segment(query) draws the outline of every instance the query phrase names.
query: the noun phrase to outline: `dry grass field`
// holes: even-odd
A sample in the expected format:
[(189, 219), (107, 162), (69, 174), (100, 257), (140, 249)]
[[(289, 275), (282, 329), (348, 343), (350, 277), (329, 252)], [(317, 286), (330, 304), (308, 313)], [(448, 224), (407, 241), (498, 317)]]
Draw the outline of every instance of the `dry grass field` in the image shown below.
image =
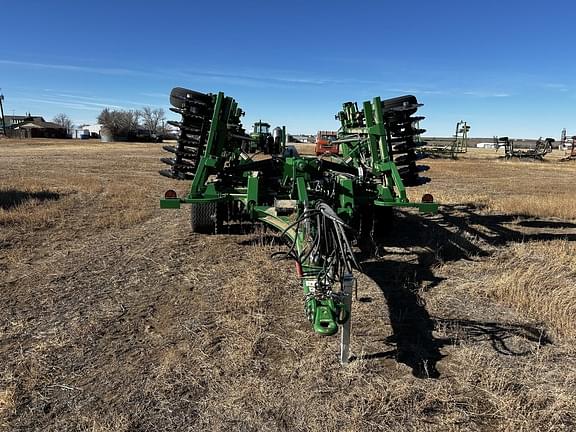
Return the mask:
[(161, 145), (36, 140), (21, 142), (2, 140), (0, 146), (0, 430), (13, 431), (445, 431), (576, 431), (576, 162), (558, 163), (559, 154), (551, 154), (545, 162), (503, 161), (492, 151), (471, 151), (458, 161), (431, 159), (430, 184), (410, 191), (415, 199), (429, 191), (443, 204), (438, 215), (423, 217), (411, 212), (398, 212), (395, 225), (376, 257), (364, 258), (359, 276), (359, 301), (354, 302), (352, 345), (354, 359), (346, 369), (337, 363), (338, 339), (314, 336), (304, 318), (299, 285), (290, 262), (271, 260), (271, 253), (284, 247), (266, 230), (208, 236), (189, 233), (187, 211), (158, 210), (158, 198), (171, 186), (182, 192), (187, 185), (159, 177)]

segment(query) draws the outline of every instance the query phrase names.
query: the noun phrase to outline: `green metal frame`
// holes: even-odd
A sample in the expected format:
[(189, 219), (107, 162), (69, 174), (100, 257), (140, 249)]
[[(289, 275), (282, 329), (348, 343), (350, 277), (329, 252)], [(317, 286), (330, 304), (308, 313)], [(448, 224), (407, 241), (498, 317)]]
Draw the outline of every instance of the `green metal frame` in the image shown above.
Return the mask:
[[(312, 182), (327, 173), (334, 179), (335, 195), (333, 202), (335, 212), (347, 223), (358, 216), (360, 206), (367, 203), (378, 207), (405, 207), (416, 208), (422, 212), (433, 213), (437, 211), (437, 203), (420, 203), (410, 202), (397, 167), (390, 154), (380, 97), (363, 103), (362, 121), (356, 121), (360, 114), (355, 104), (344, 104), (344, 112), (348, 114), (341, 118), (342, 126), (339, 136), (352, 138), (342, 138), (342, 160), (328, 164), (319, 157), (281, 157), (279, 189), (270, 190), (270, 185), (264, 181), (255, 161), (246, 161), (239, 157), (239, 152), (228, 145), (227, 126), (229, 117), (237, 108), (236, 101), (218, 92), (214, 102), (214, 109), (207, 143), (186, 197), (160, 199), (160, 207), (167, 209), (181, 208), (181, 204), (192, 204), (218, 200), (242, 202), (248, 218), (267, 224), (280, 232), (296, 244), (296, 250), (300, 255), (307, 247), (311, 234), (305, 226), (298, 231), (289, 226), (321, 197), (312, 186)], [(350, 326), (352, 274), (343, 285), (340, 292), (328, 298), (318, 298), (314, 296), (320, 268), (308, 259), (300, 264), (299, 274), (305, 299), (305, 310), (315, 332), (320, 335), (334, 335), (343, 324), (349, 333), (343, 335), (343, 344), (348, 343)], [(245, 179), (243, 186), (228, 186), (212, 179), (224, 169), (224, 161), (235, 168), (236, 177)], [(292, 214), (279, 214), (273, 203), (276, 199), (293, 201), (297, 203)], [(283, 127), (283, 148), (285, 149), (286, 132)], [(360, 159), (366, 154), (370, 155), (369, 160)], [(369, 171), (361, 176), (363, 170)], [(360, 174), (351, 175), (352, 171)]]

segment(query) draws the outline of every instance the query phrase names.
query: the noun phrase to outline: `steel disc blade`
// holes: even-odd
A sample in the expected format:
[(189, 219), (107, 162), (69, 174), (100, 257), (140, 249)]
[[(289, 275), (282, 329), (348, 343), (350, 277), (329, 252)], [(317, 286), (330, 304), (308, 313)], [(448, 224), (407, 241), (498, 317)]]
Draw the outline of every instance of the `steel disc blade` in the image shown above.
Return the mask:
[(177, 87), (172, 89), (170, 96), (170, 104), (178, 108), (183, 108), (187, 102), (191, 101), (205, 104), (209, 104), (212, 100), (211, 96), (206, 94), (187, 89), (181, 87)]

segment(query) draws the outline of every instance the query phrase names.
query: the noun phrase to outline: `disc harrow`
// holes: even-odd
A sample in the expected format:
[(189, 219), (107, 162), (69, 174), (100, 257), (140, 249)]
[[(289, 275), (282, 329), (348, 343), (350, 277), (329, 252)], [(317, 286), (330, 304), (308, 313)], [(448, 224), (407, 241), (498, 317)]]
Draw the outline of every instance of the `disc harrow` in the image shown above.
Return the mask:
[(347, 102), (337, 116), (341, 123), (335, 143), (342, 144), (343, 156), (323, 157), (294, 156), (286, 152), (286, 128), (277, 129), (280, 148), (254, 159), (241, 150), (254, 139), (247, 135), (240, 120), (244, 113), (233, 99), (222, 94), (205, 94), (178, 88), (172, 91), (170, 101), (182, 118), (177, 124), (181, 130), (178, 145), (163, 148), (175, 157), (161, 159), (171, 168), (160, 173), (172, 178), (191, 179), (191, 184), (187, 194), (179, 198), (174, 190), (167, 191), (160, 207), (175, 209), (184, 204), (190, 205), (192, 232), (217, 234), (236, 221), (262, 223), (278, 231), (288, 244), (287, 251), (281, 253), (283, 258), (294, 260), (304, 295), (304, 310), (314, 332), (323, 337), (341, 333), (340, 362), (345, 365), (349, 360), (352, 296), (356, 281), (353, 272), (361, 270), (355, 256), (355, 245), (363, 249), (361, 238), (389, 230), (394, 208), (415, 208), (424, 213), (434, 213), (438, 209), (431, 195), (425, 194), (420, 202), (409, 202), (404, 183), (414, 185), (426, 182), (419, 174), (428, 168), (414, 163), (423, 156), (414, 153), (421, 130), (415, 124), (423, 118), (413, 115), (420, 105), (414, 96), (406, 96), (382, 102), (379, 97), (363, 102), (361, 110), (357, 103)]
[(173, 154), (175, 158), (161, 158), (162, 162), (170, 166), (171, 168), (159, 171), (161, 175), (171, 178), (183, 180), (192, 179), (197, 168), (203, 150), (205, 146), (210, 125), (212, 113), (214, 108), (214, 96), (181, 88), (174, 88), (170, 96), (170, 102), (173, 106), (171, 110), (181, 115), (181, 121), (169, 121), (168, 123), (180, 129), (177, 146), (163, 146), (164, 150)]
[(422, 105), (417, 100), (415, 96), (409, 95), (405, 96), (383, 100), (382, 105), (383, 114), (388, 134), (388, 141), (390, 145), (390, 152), (393, 159), (399, 169), (400, 174), (405, 186), (418, 186), (427, 183), (431, 179), (418, 175), (422, 172), (426, 171), (428, 167), (424, 165), (417, 165), (416, 162), (426, 157), (424, 154), (417, 153), (417, 149), (427, 143), (420, 140), (420, 136), (426, 130), (419, 128), (419, 122), (425, 118), (422, 116), (413, 116)]

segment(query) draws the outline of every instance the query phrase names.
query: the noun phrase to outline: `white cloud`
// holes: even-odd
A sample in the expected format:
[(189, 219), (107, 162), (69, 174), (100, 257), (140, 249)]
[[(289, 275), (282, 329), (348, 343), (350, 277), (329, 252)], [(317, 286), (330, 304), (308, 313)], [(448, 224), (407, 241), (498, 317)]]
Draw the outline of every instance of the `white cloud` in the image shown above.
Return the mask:
[(546, 88), (556, 90), (562, 92), (567, 92), (570, 90), (568, 86), (566, 84), (558, 83), (547, 83), (543, 85)]
[(77, 72), (97, 73), (96, 74), (113, 75), (148, 76), (154, 75), (147, 72), (132, 69), (118, 68), (108, 68), (62, 64), (52, 64), (16, 61), (10, 60), (0, 59), (0, 64), (7, 65), (46, 69), (63, 70)]
[(486, 98), (498, 98), (509, 97), (512, 95), (508, 93), (502, 93), (486, 91), (466, 91), (461, 94), (472, 96)]

